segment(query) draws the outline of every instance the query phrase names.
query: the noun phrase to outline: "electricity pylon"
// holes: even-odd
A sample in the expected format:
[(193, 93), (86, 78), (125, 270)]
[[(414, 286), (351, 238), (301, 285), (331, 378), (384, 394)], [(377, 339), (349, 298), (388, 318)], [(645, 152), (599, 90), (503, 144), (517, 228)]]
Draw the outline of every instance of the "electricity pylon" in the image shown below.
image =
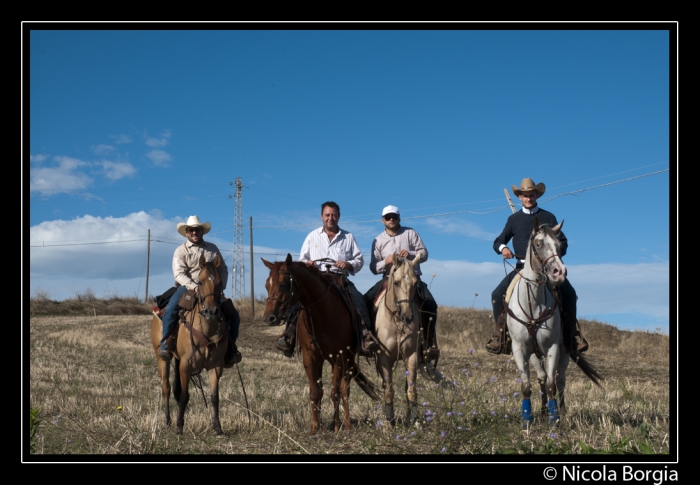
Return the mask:
[(240, 177), (237, 177), (235, 183), (235, 193), (234, 198), (235, 202), (234, 215), (234, 239), (233, 254), (232, 277), (232, 299), (237, 300), (245, 297), (245, 280), (244, 257), (243, 234), (243, 223), (242, 182)]

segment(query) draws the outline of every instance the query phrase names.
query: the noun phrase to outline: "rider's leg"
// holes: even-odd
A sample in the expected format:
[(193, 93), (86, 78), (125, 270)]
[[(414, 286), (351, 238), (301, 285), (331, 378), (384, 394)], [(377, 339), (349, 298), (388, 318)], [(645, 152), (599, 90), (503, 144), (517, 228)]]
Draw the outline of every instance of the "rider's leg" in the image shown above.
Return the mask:
[(500, 352), (505, 338), (505, 331), (506, 323), (505, 312), (501, 317), (501, 311), (503, 307), (503, 298), (511, 282), (517, 273), (518, 271), (514, 270), (504, 277), (504, 278), (493, 291), (491, 296), (492, 302), (493, 315), (496, 325), (495, 333), (492, 336), (486, 346), (487, 350), (494, 352)]
[(162, 338), (160, 342), (159, 353), (161, 359), (168, 361), (171, 357), (170, 353), (167, 348), (166, 343), (167, 338), (172, 334), (178, 319), (178, 315), (180, 308), (178, 304), (183, 295), (187, 292), (187, 288), (184, 286), (179, 286), (171, 297), (166, 307), (162, 321)]
[(365, 351), (373, 352), (379, 349), (379, 346), (372, 334), (371, 324), (371, 320), (368, 313), (365, 298), (356, 288), (353, 283), (348, 280), (348, 285), (356, 307), (360, 313), (362, 320), (362, 324), (364, 327), (361, 332), (363, 339), (363, 347)]
[(577, 295), (575, 290), (567, 278), (559, 288), (563, 302), (562, 315), (562, 334), (566, 351), (574, 349), (578, 352), (585, 352), (588, 348), (588, 343), (582, 335), (578, 327), (577, 316)]
[(236, 346), (236, 342), (238, 337), (240, 322), (240, 316), (231, 299), (226, 299), (221, 303), (221, 308), (225, 318), (229, 337), (229, 343), (225, 358), (225, 366), (229, 367), (241, 361), (242, 357)]
[(374, 301), (377, 295), (381, 289), (384, 279), (382, 278), (365, 293), (364, 296), (366, 306), (369, 311), (371, 318), (371, 328), (374, 329), (374, 322), (376, 318), (376, 314), (374, 308)]

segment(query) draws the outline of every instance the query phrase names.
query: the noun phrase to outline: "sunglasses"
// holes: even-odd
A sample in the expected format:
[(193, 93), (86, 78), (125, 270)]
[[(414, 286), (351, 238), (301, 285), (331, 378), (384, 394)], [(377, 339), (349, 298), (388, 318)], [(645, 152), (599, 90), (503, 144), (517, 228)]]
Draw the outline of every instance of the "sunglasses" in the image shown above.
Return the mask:
[(395, 214), (386, 214), (384, 217), (385, 220), (398, 220), (400, 219), (399, 215)]
[(203, 228), (199, 227), (195, 227), (197, 228), (187, 228), (186, 231), (188, 233), (194, 233), (203, 232)]

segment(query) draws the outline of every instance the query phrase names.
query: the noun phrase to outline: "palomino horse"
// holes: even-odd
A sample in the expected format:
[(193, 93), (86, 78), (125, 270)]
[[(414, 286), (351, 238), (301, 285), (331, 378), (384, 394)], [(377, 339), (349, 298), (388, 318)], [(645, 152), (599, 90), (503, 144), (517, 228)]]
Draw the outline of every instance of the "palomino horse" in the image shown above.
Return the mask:
[[(566, 280), (566, 269), (560, 257), (560, 244), (557, 238), (564, 221), (551, 228), (546, 225), (540, 225), (536, 216), (524, 266), (515, 285), (507, 307), (507, 323), (512, 342), (513, 355), (521, 375), (522, 382), (521, 387), (523, 399), (521, 404), (523, 429), (528, 430), (533, 420), (530, 400), (531, 392), (529, 363), (535, 366), (542, 391), (542, 411), (548, 410), (550, 426), (556, 424), (560, 418), (556, 396), (559, 396), (563, 412), (566, 380), (565, 372), (569, 361), (569, 355), (564, 352), (561, 337), (561, 323), (559, 303), (553, 295), (556, 288)], [(570, 355), (584, 373), (597, 385), (601, 375), (579, 354)], [(542, 360), (546, 356), (546, 371), (542, 365)]]
[[(207, 262), (202, 254), (199, 264), (201, 270), (199, 276), (198, 297), (194, 307), (187, 315), (187, 321), (178, 332), (176, 348), (173, 355), (174, 375), (173, 394), (178, 403), (177, 434), (183, 434), (184, 416), (189, 399), (189, 383), (192, 376), (204, 369), (208, 370), (211, 403), (213, 411), (212, 422), (214, 430), (218, 435), (222, 434), (219, 418), (219, 381), (223, 373), (224, 359), (228, 343), (228, 335), (222, 311), (219, 304), (222, 287), (218, 268), (221, 263), (220, 256), (216, 256), (213, 262)], [(170, 409), (169, 402), (170, 398), (169, 365), (159, 357), (159, 348), (162, 332), (162, 320), (154, 315), (152, 322), (151, 334), (153, 347), (157, 357), (158, 369), (160, 375), (162, 396), (165, 404), (165, 412), (166, 426), (171, 424)]]
[(377, 371), (383, 378), (385, 416), (391, 425), (395, 425), (394, 404), (393, 372), (398, 360), (403, 360), (406, 370), (407, 420), (408, 424), (414, 423), (418, 417), (416, 378), (419, 356), (420, 314), (414, 298), (418, 281), (413, 269), (420, 259), (420, 251), (412, 261), (393, 254), (393, 264), (388, 277), (386, 291), (381, 294), (375, 303), (376, 315), (376, 322), (375, 326), (380, 346), (377, 356)]
[(311, 406), (311, 435), (317, 434), (321, 422), (322, 374), (324, 361), (329, 362), (332, 368), (332, 383), (331, 396), (334, 412), (334, 432), (340, 430), (339, 406), (341, 395), (344, 409), (343, 427), (347, 430), (351, 429), (349, 406), (350, 383), (353, 379), (372, 399), (379, 401), (378, 390), (357, 367), (356, 358), (359, 342), (352, 312), (348, 309), (339, 288), (334, 284), (334, 276), (309, 266), (303, 262), (293, 262), (290, 253), (284, 262), (269, 262), (263, 259), (263, 263), (271, 270), (265, 285), (268, 292), (268, 297), (263, 318), (269, 325), (279, 325), (288, 308), (299, 302), (301, 307), (297, 323), (297, 341), (302, 353), (302, 357), (309, 383)]

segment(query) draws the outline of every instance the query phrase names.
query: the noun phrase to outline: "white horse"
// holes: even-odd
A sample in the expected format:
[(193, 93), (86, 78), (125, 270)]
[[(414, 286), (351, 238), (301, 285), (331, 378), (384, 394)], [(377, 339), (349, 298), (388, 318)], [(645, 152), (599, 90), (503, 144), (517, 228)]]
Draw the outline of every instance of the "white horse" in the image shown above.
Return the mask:
[[(530, 363), (535, 367), (542, 392), (542, 413), (547, 407), (550, 427), (560, 420), (559, 408), (556, 397), (560, 399), (562, 413), (564, 409), (564, 391), (566, 384), (566, 371), (570, 358), (565, 352), (561, 337), (561, 327), (560, 304), (554, 296), (555, 289), (566, 280), (566, 268), (561, 258), (558, 236), (564, 221), (552, 228), (540, 224), (536, 216), (524, 266), (517, 278), (507, 308), (507, 323), (512, 342), (513, 355), (521, 374), (522, 408), (522, 429), (529, 429), (533, 419), (531, 407)], [(601, 375), (579, 354), (570, 355), (585, 374), (597, 385)], [(546, 363), (546, 370), (542, 364), (542, 358)]]
[(419, 356), (420, 322), (420, 313), (414, 298), (418, 281), (413, 269), (420, 259), (420, 251), (412, 261), (401, 257), (394, 253), (392, 258), (393, 264), (388, 277), (386, 290), (380, 295), (375, 304), (377, 337), (381, 347), (377, 354), (377, 371), (383, 379), (383, 383), (386, 417), (392, 426), (395, 424), (393, 374), (397, 361), (403, 360), (406, 371), (406, 392), (408, 404), (407, 422), (412, 425), (418, 418), (416, 380)]

